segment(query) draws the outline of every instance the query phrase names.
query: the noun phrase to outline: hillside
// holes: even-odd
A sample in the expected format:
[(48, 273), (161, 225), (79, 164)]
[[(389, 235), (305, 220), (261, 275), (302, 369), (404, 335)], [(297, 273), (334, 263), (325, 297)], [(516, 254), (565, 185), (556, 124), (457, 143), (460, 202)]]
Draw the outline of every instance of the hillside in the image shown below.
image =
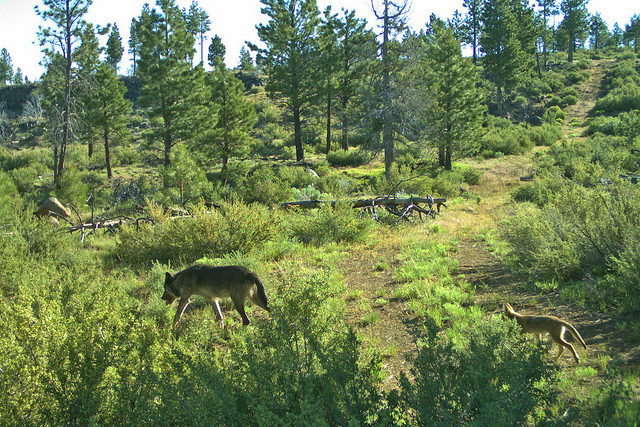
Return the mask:
[[(43, 127), (20, 124), (0, 152), (0, 185), (3, 189), (0, 282), (0, 372), (11, 374), (0, 381), (0, 407), (14, 423), (183, 424), (365, 424), (631, 425), (640, 413), (640, 333), (634, 289), (638, 217), (637, 188), (620, 175), (637, 173), (636, 112), (618, 108), (615, 73), (627, 75), (626, 85), (640, 70), (628, 53), (614, 58), (581, 59), (579, 65), (561, 62), (544, 78), (559, 87), (522, 102), (512, 93), (510, 117), (540, 117), (539, 126), (487, 116), (475, 156), (456, 159), (450, 172), (438, 167), (433, 147), (400, 145), (392, 182), (385, 181), (383, 159), (363, 133), (351, 135), (352, 149), (325, 152), (318, 134), (322, 123), (309, 123), (307, 162), (296, 163), (283, 107), (259, 88), (248, 90), (258, 115), (252, 146), (223, 170), (220, 164), (192, 152), (186, 144), (174, 146), (172, 165), (163, 166), (151, 119), (139, 108), (130, 119), (131, 138), (114, 142), (114, 179), (107, 179), (99, 149), (89, 158), (86, 143), (72, 144), (63, 188), (53, 185), (51, 153)], [(267, 291), (270, 313), (248, 303), (249, 326), (245, 326), (230, 300), (222, 299), (223, 329), (208, 301), (195, 296), (176, 327), (171, 327), (177, 304), (160, 300), (167, 271), (173, 274), (195, 263), (245, 266), (257, 274)], [(556, 349), (547, 338), (541, 344), (521, 335), (518, 325), (503, 316), (503, 301), (525, 314), (555, 315), (575, 325), (588, 346), (577, 350), (582, 362), (578, 366), (567, 352), (555, 363)], [(447, 197), (447, 207), (434, 217), (403, 220), (379, 208), (375, 222), (370, 211), (355, 212), (345, 200), (390, 194)], [(92, 224), (82, 229), (33, 216), (36, 205), (52, 194), (73, 208), (70, 222)], [(335, 207), (304, 210), (276, 208), (284, 200), (339, 200)], [(614, 107), (604, 113), (594, 111), (604, 98)]]

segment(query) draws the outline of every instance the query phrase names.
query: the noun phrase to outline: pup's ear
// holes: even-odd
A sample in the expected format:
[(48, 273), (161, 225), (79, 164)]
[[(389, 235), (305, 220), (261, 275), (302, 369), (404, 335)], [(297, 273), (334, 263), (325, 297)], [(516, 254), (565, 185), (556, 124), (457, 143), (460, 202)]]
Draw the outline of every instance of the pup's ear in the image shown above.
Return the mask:
[(174, 278), (173, 277), (171, 273), (167, 272), (166, 273), (165, 278), (166, 280), (170, 280)]

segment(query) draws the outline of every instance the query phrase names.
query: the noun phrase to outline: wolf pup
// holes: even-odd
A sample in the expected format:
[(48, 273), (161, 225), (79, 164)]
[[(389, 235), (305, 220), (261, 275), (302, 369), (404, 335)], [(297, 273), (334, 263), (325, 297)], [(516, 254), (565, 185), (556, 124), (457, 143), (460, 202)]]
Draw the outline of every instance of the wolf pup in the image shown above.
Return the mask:
[(174, 319), (174, 328), (178, 323), (185, 309), (190, 302), (191, 295), (200, 295), (214, 303), (217, 317), (223, 326), (223, 317), (218, 301), (222, 298), (231, 298), (237, 311), (241, 315), (244, 325), (248, 325), (250, 322), (245, 313), (245, 301), (248, 297), (255, 304), (269, 312), (267, 297), (262, 284), (256, 274), (241, 266), (222, 266), (218, 267), (202, 265), (194, 265), (173, 275), (167, 271), (164, 286), (164, 293), (161, 298), (169, 305), (179, 297), (179, 303)]
[(580, 359), (573, 346), (563, 338), (565, 330), (568, 330), (579, 343), (586, 349), (586, 344), (576, 329), (569, 323), (554, 316), (534, 315), (523, 315), (514, 311), (510, 304), (505, 302), (504, 307), (506, 316), (511, 319), (515, 318), (517, 322), (522, 328), (522, 333), (530, 333), (534, 335), (536, 339), (539, 339), (541, 334), (548, 333), (558, 346), (558, 354), (555, 360), (558, 360), (564, 351), (565, 346), (571, 351), (576, 362), (579, 363)]

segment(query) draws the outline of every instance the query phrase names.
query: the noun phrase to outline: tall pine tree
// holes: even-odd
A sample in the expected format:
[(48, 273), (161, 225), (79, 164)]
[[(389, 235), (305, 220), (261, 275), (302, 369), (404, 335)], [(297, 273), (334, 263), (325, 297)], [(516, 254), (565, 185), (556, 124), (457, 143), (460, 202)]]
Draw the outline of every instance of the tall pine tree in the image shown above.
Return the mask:
[(254, 105), (244, 94), (244, 85), (223, 63), (219, 62), (215, 67), (213, 72), (207, 76), (207, 86), (209, 87), (211, 116), (215, 118), (211, 127), (205, 130), (203, 134), (201, 150), (222, 162), (222, 170), (226, 171), (229, 158), (244, 155), (249, 151), (249, 143), (251, 139), (251, 132), (256, 121), (256, 113)]
[(123, 53), (124, 49), (122, 45), (122, 39), (120, 35), (119, 30), (115, 22), (112, 27), (108, 37), (106, 50), (107, 58), (107, 63), (113, 67), (116, 72), (118, 68), (118, 64), (122, 58)]
[(523, 54), (518, 33), (518, 21), (514, 12), (511, 0), (486, 0), (483, 14), (483, 31), (480, 39), (481, 49), (484, 54), (483, 62), (486, 78), (496, 85), (496, 92), (497, 114), (502, 116), (503, 110), (504, 91), (513, 88), (519, 82), (523, 72)]
[[(38, 36), (42, 47), (46, 46), (43, 51), (50, 61), (51, 66), (61, 65), (64, 77), (63, 98), (61, 107), (62, 127), (60, 138), (54, 145), (54, 180), (58, 188), (65, 167), (67, 147), (70, 141), (71, 131), (70, 127), (72, 102), (71, 95), (74, 76), (72, 72), (74, 62), (72, 46), (79, 38), (86, 24), (84, 17), (93, 0), (43, 0), (43, 8), (35, 7), (36, 13), (47, 22), (51, 22), (52, 26), (44, 28), (39, 26)], [(63, 61), (57, 61), (59, 55)]]
[(426, 129), (428, 129), (429, 139), (434, 142), (438, 150), (439, 166), (451, 171), (453, 156), (473, 154), (478, 148), (478, 136), (481, 125), (482, 115), (486, 108), (483, 102), (484, 94), (478, 85), (479, 81), (476, 68), (469, 59), (463, 57), (460, 45), (452, 30), (441, 22), (434, 25), (432, 38), (426, 44), (424, 59), (420, 65), (419, 74), (424, 81), (423, 96), (427, 101), (425, 111)]
[(575, 51), (580, 43), (586, 40), (589, 26), (589, 14), (586, 5), (589, 0), (562, 0), (560, 8), (564, 16), (560, 26), (566, 33), (568, 37), (568, 44), (567, 49), (569, 62), (573, 61)]
[(262, 13), (269, 17), (268, 23), (257, 25), (258, 35), (267, 48), (261, 50), (252, 45), (252, 49), (259, 50), (259, 62), (264, 66), (269, 77), (266, 88), (272, 96), (284, 97), (293, 116), (294, 140), (297, 161), (304, 160), (304, 149), (302, 143), (302, 118), (304, 110), (317, 96), (317, 82), (315, 78), (317, 47), (317, 29), (319, 22), (319, 13), (315, 0), (261, 0), (263, 6)]
[(119, 80), (111, 64), (103, 64), (99, 65), (95, 75), (95, 90), (92, 97), (88, 97), (85, 105), (86, 111), (86, 119), (95, 136), (101, 136), (104, 142), (105, 162), (109, 180), (113, 176), (111, 164), (110, 145), (111, 138), (115, 135), (126, 138), (128, 131), (126, 125), (133, 104), (124, 98), (126, 88), (123, 82)]
[(140, 26), (140, 57), (137, 70), (141, 85), (140, 104), (148, 108), (151, 117), (160, 119), (161, 125), (155, 129), (155, 136), (163, 143), (164, 163), (167, 167), (171, 161), (170, 153), (173, 146), (179, 142), (190, 139), (199, 127), (202, 106), (203, 72), (191, 69), (191, 61), (194, 51), (194, 40), (192, 35), (188, 33), (184, 16), (173, 0), (158, 0), (159, 12), (155, 10), (144, 10), (139, 20)]

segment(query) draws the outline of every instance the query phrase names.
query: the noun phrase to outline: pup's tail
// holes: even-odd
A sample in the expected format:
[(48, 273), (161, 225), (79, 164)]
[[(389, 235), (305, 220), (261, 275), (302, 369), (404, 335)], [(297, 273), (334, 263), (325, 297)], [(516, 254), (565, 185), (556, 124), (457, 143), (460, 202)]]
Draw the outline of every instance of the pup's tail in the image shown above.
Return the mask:
[(577, 341), (579, 341), (582, 346), (586, 349), (587, 347), (584, 341), (578, 331), (570, 324), (566, 322), (562, 324), (573, 336)]

